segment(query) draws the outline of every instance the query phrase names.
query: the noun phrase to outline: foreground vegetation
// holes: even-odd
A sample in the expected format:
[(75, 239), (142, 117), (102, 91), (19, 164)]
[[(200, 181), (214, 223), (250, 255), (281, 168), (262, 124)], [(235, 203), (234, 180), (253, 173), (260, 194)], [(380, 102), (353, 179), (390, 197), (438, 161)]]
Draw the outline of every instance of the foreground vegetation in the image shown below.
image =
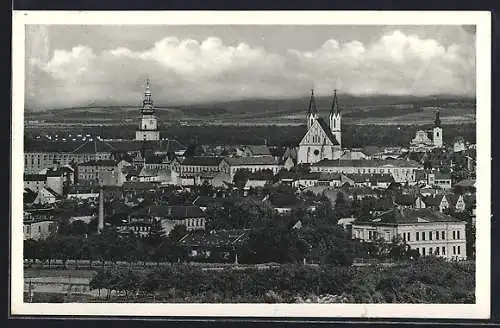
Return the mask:
[[(245, 303), (281, 303), (314, 302), (337, 303), (475, 303), (474, 262), (449, 262), (436, 258), (427, 258), (391, 266), (376, 266), (358, 267), (321, 265), (323, 266), (283, 265), (263, 270), (253, 268), (242, 270), (231, 269), (215, 270), (205, 270), (199, 267), (177, 264), (150, 271), (137, 271), (125, 269), (100, 270), (90, 283), (92, 289), (106, 290), (98, 301), (115, 302), (119, 301), (136, 302), (152, 301), (156, 302)], [(117, 292), (119, 296), (111, 297), (112, 291)]]

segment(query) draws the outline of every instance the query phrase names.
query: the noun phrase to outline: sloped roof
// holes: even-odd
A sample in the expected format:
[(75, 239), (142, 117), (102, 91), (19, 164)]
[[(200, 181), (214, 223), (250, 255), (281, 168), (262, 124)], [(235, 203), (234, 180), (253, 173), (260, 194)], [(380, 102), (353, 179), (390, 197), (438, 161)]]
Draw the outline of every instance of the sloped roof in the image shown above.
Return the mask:
[(341, 180), (341, 174), (339, 173), (331, 173), (321, 172), (319, 175), (318, 180), (325, 181)]
[(223, 159), (231, 166), (257, 165), (273, 165), (277, 164), (277, 162), (275, 158), (271, 156), (261, 156), (257, 157), (227, 157)]
[(333, 134), (328, 124), (324, 119), (320, 117), (321, 118), (317, 118), (317, 120), (319, 124), (333, 145), (339, 145), (339, 143), (336, 138)]
[(154, 189), (157, 187), (158, 183), (150, 182), (129, 181), (128, 181), (126, 182), (124, 182), (122, 186), (123, 189), (128, 189), (145, 190)]
[(222, 157), (199, 156), (194, 156), (192, 157), (188, 157), (183, 161), (181, 165), (206, 166), (218, 166), (223, 159)]
[(368, 160), (364, 159), (356, 160), (332, 160), (324, 159), (312, 165), (318, 167), (385, 167), (389, 168), (398, 167), (414, 167), (416, 168), (422, 166), (418, 163), (413, 161), (403, 160)]
[(459, 181), (456, 185), (456, 186), (468, 188), (475, 188), (476, 184), (476, 180), (474, 179), (466, 179)]
[(417, 196), (413, 194), (400, 194), (402, 195), (398, 195), (395, 199), (395, 203), (399, 205), (407, 206), (414, 205), (417, 198)]
[(437, 222), (464, 222), (453, 217), (431, 209), (425, 208), (423, 209), (391, 209), (368, 221), (362, 221), (356, 220), (353, 224), (360, 225), (383, 225), (406, 224), (425, 223), (426, 220), (430, 223)]
[(158, 168), (152, 168), (144, 166), (141, 171), (140, 170), (139, 176), (152, 176), (165, 175), (169, 176), (171, 174), (171, 170), (170, 169)]
[(245, 148), (251, 152), (253, 156), (270, 155), (271, 155), (271, 153), (268, 146), (266, 145), (246, 145)]
[(118, 162), (114, 160), (91, 160), (93, 161), (88, 161), (83, 163), (77, 164), (80, 166), (95, 166), (112, 167), (117, 166)]
[(90, 141), (89, 141), (76, 148), (71, 152), (79, 154), (86, 153), (97, 153), (108, 152), (110, 153), (116, 151), (116, 150), (113, 146), (108, 143), (107, 142), (95, 139), (96, 140)]

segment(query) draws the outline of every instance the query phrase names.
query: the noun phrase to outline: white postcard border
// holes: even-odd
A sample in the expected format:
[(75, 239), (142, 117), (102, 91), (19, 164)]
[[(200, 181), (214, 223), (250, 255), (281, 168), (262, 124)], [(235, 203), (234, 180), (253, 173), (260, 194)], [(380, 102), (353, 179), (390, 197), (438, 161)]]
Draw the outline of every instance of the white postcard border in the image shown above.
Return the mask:
[[(491, 152), (491, 19), (490, 12), (444, 11), (284, 11), (249, 12), (211, 11), (118, 12), (52, 11), (13, 11), (12, 64), (12, 141), (11, 238), (11, 315), (51, 315), (133, 316), (218, 317), (307, 317), (340, 318), (354, 317), (375, 318), (452, 318), (459, 319), (490, 318), (490, 278)], [(118, 25), (312, 25), (476, 25), (476, 57), (477, 145), (477, 185), (476, 304), (117, 304), (95, 303), (37, 304), (23, 302), (23, 262), (22, 258), (23, 240), (22, 222), (23, 214), (22, 200), (24, 187), (18, 182), (23, 181), (23, 139), (25, 71), (25, 24)]]

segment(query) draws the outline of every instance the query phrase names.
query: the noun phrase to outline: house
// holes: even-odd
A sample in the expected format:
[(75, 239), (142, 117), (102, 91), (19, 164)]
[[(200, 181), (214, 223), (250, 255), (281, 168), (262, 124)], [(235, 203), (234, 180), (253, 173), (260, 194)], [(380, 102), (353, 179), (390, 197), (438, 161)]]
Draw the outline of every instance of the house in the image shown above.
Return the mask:
[(62, 197), (55, 192), (55, 191), (48, 187), (44, 187), (38, 192), (33, 204), (53, 204), (62, 199)]
[(391, 174), (393, 177), (395, 182), (415, 182), (415, 171), (421, 167), (420, 163), (408, 160), (323, 160), (311, 165), (311, 172), (324, 172), (331, 173), (354, 174), (376, 174)]
[(476, 192), (476, 180), (474, 179), (469, 178), (460, 181), (454, 185), (454, 188), (462, 193), (471, 194)]
[(200, 230), (204, 230), (206, 222), (206, 214), (199, 207), (192, 205), (174, 205), (170, 206), (166, 205), (150, 205), (139, 208), (128, 215), (128, 219), (126, 225), (135, 227), (139, 223), (144, 227), (143, 232), (147, 234), (150, 227), (157, 221), (161, 226), (167, 236), (173, 228), (178, 225), (184, 225), (187, 231)]
[(451, 189), (452, 185), (451, 176), (452, 175), (439, 172), (431, 172), (427, 174), (428, 180), (427, 182), (429, 185), (437, 187), (441, 189)]
[(79, 164), (77, 168), (78, 183), (85, 182), (92, 184), (110, 186), (121, 186), (127, 180), (123, 168), (131, 165), (131, 164), (123, 160), (119, 162), (114, 160), (98, 160), (96, 161), (90, 161)]
[[(341, 185), (341, 174), (331, 173), (319, 173), (319, 175), (317, 179), (316, 185), (321, 186), (326, 186), (337, 187)], [(310, 173), (313, 174), (315, 173)]]
[(138, 175), (138, 181), (143, 182), (159, 182), (165, 184), (178, 184), (178, 178), (179, 174), (171, 169), (162, 167), (154, 167), (154, 168), (145, 165), (143, 167)]
[(450, 203), (449, 201), (450, 195), (442, 194), (436, 194), (432, 196), (428, 196), (424, 198), (424, 201), (427, 208), (431, 208), (440, 211), (438, 212), (442, 212), (449, 208), (450, 208)]
[(220, 163), (219, 167), (220, 171), (230, 175), (232, 181), (237, 170), (245, 169), (252, 173), (259, 171), (266, 170), (270, 170), (273, 174), (277, 174), (279, 170), (283, 167), (275, 157), (271, 156), (260, 156), (256, 157), (225, 157)]
[(458, 137), (454, 142), (453, 146), (453, 150), (455, 153), (464, 151), (466, 150), (465, 139), (464, 141), (463, 137)]
[(304, 188), (308, 187), (315, 186), (317, 185), (320, 178), (320, 173), (316, 172), (310, 172), (312, 173), (307, 173), (301, 174), (296, 178), (293, 184), (294, 187), (300, 188)]
[(44, 174), (24, 174), (24, 189), (29, 189), (34, 192), (37, 193), (46, 186), (46, 175)]
[(47, 238), (55, 234), (58, 229), (58, 225), (56, 221), (50, 220), (28, 220), (23, 222), (23, 239), (26, 240), (30, 239), (35, 240), (42, 240)]
[(387, 243), (399, 237), (402, 240), (413, 249), (419, 252), (421, 256), (433, 255), (455, 260), (462, 260), (466, 259), (466, 222), (440, 212), (426, 208), (424, 209), (391, 209), (373, 218), (366, 220), (357, 220), (352, 223), (352, 237), (366, 242), (372, 242), (382, 237)]
[(191, 157), (186, 157), (180, 164), (180, 175), (192, 174), (196, 173), (205, 172), (219, 172), (219, 165), (223, 158), (221, 157), (196, 156), (195, 156)]
[(270, 203), (274, 210), (279, 214), (289, 214), (294, 208), (303, 207), (303, 201), (297, 198), (295, 195), (291, 194), (279, 193), (277, 192), (270, 195), (266, 198)]

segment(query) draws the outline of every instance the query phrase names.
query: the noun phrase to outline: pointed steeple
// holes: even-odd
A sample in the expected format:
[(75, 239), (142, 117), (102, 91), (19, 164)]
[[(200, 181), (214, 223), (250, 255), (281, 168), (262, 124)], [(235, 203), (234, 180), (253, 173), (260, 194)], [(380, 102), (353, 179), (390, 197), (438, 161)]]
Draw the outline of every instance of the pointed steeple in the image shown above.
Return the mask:
[(314, 94), (314, 89), (311, 89), (311, 93), (309, 105), (308, 110), (308, 115), (313, 114), (317, 114), (317, 108), (315, 99)]
[(337, 91), (335, 88), (333, 98), (332, 105), (331, 109), (330, 114), (335, 115), (340, 114), (340, 108), (338, 104), (337, 95)]
[(435, 128), (436, 127), (440, 127), (441, 123), (440, 116), (440, 112), (439, 110), (437, 111), (436, 112), (434, 123)]
[(153, 102), (151, 98), (150, 82), (149, 78), (147, 78), (145, 88), (143, 102), (143, 106), (141, 110), (143, 114), (154, 114), (154, 106)]

